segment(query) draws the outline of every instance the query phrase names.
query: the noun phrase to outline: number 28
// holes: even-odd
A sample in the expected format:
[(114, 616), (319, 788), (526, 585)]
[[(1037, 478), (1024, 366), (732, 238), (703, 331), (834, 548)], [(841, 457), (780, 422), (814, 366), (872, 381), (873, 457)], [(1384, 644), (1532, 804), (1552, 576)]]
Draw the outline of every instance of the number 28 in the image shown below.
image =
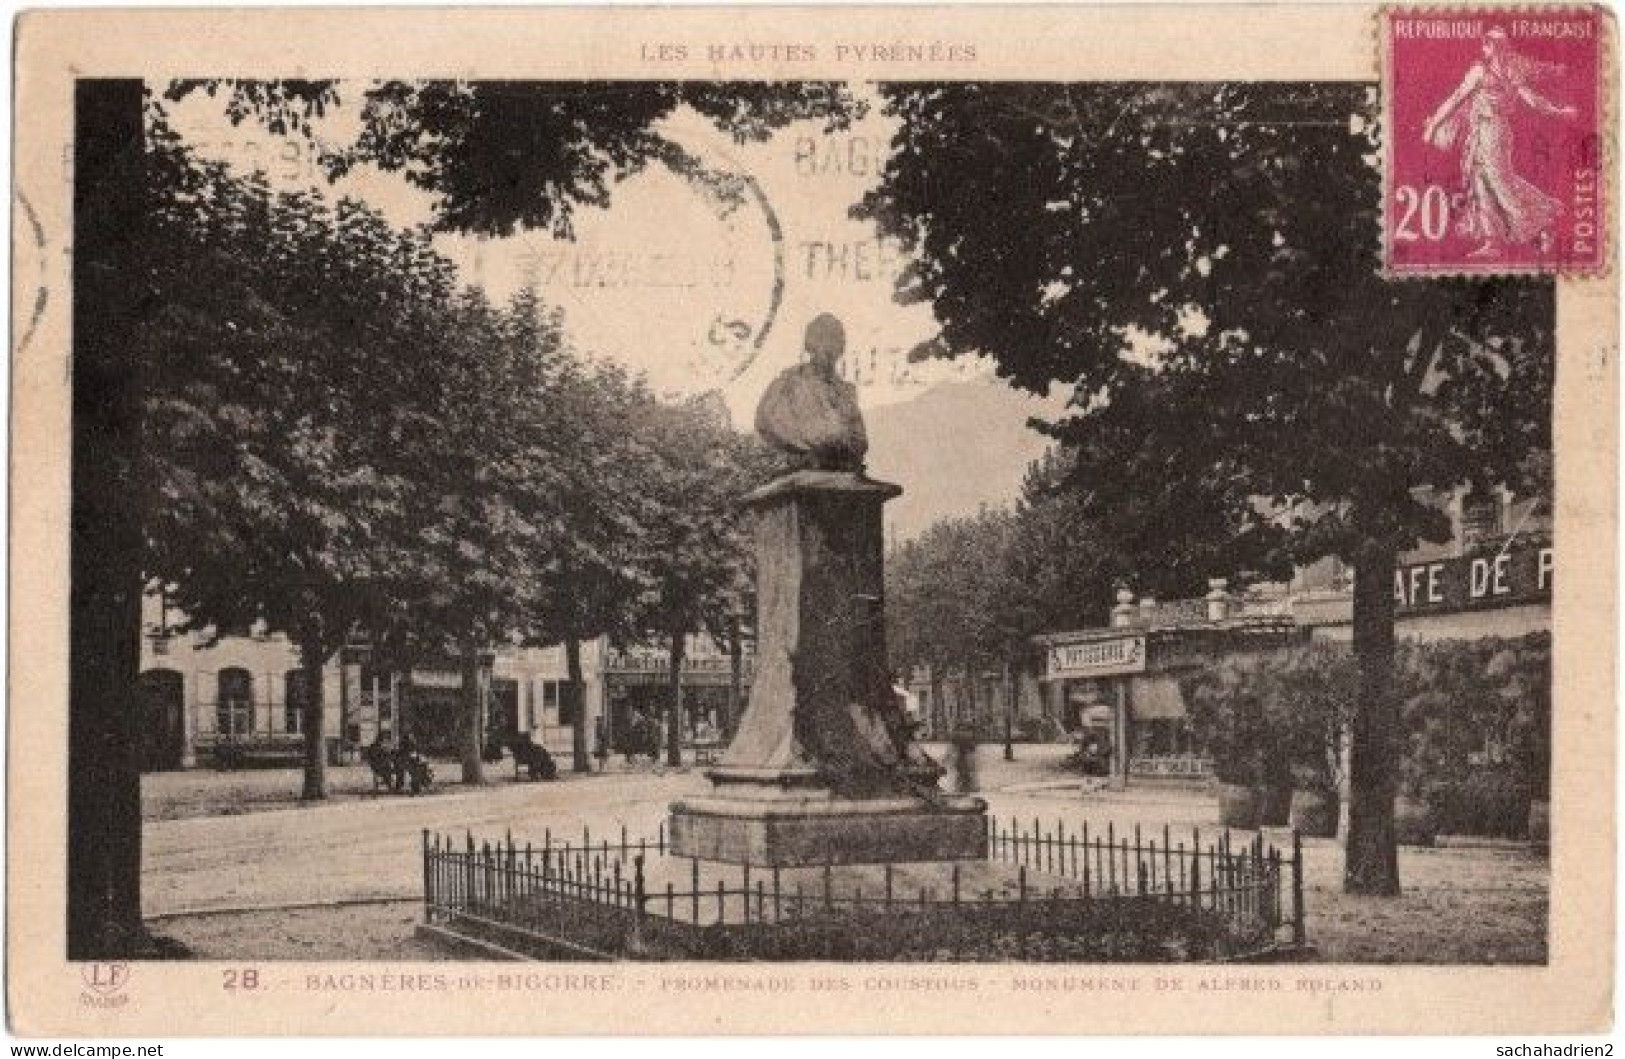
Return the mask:
[(223, 971), (223, 988), (228, 991), (237, 990), (257, 990), (260, 985), (259, 971), (255, 968), (244, 968), (242, 969), (228, 969)]

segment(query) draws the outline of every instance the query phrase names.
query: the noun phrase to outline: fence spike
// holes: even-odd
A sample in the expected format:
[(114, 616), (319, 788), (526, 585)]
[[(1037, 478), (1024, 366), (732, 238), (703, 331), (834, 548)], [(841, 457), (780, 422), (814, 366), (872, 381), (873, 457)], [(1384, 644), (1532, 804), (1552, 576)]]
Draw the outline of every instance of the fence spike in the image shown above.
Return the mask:
[(1293, 849), (1293, 860), (1292, 864), (1293, 876), (1292, 894), (1293, 900), (1293, 943), (1301, 947), (1305, 942), (1305, 921), (1303, 863), (1301, 836), (1297, 829), (1292, 830)]

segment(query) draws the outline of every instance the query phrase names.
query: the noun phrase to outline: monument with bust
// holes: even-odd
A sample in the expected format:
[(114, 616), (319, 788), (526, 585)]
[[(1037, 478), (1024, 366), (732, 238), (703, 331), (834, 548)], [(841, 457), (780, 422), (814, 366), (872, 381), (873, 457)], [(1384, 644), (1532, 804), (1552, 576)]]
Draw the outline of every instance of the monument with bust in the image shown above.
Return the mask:
[(708, 771), (712, 793), (675, 802), (670, 810), (673, 852), (702, 859), (766, 865), (924, 861), (982, 858), (986, 851), (985, 802), (939, 791), (940, 767), (911, 743), (911, 725), (893, 696), (884, 640), (882, 505), (903, 490), (863, 474), (867, 442), (854, 388), (837, 375), (845, 332), (838, 318), (824, 313), (806, 328), (806, 361), (783, 372), (767, 389), (756, 413), (757, 432), (802, 465), (751, 494), (744, 502), (756, 513), (758, 641), (755, 682), (738, 730), (718, 766)]

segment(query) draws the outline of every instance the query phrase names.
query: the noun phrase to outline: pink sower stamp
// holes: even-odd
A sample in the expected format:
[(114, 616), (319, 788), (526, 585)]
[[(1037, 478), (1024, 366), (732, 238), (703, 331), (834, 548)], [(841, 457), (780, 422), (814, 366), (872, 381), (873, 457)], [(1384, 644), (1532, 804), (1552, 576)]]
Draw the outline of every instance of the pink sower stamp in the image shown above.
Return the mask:
[(1608, 262), (1605, 173), (1602, 133), (1607, 14), (1594, 7), (1387, 8), (1380, 17), (1385, 116), (1384, 267), (1391, 275), (1468, 274), (1535, 272), (1587, 273), (1601, 271)]

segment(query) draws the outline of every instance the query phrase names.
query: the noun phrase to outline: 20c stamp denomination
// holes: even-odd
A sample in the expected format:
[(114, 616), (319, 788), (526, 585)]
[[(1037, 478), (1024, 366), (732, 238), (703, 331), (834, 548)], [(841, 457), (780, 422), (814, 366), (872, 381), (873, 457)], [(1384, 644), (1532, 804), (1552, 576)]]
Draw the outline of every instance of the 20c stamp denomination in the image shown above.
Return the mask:
[(1383, 267), (1391, 275), (1487, 274), (1545, 272), (1583, 275), (1604, 270), (1610, 261), (1604, 205), (1606, 83), (1602, 74), (1612, 23), (1600, 7), (1468, 7), (1385, 9), (1380, 16), (1384, 113)]

